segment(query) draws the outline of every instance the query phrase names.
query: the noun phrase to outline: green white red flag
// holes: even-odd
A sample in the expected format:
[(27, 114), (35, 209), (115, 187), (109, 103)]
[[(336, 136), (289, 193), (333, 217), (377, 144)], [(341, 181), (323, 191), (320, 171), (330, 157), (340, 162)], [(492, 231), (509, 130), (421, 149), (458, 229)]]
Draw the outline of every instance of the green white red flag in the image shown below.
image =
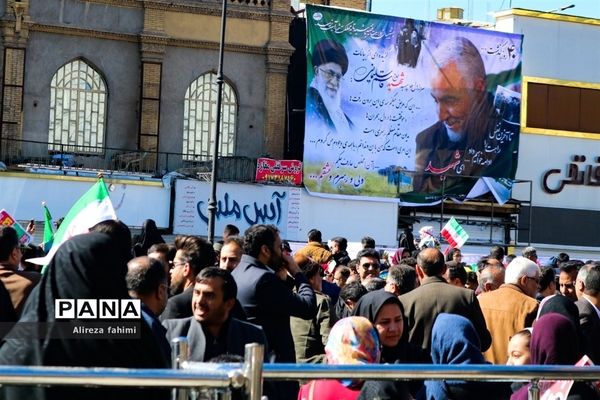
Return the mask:
[(105, 183), (101, 177), (72, 207), (65, 216), (60, 226), (54, 234), (52, 247), (45, 257), (33, 258), (27, 261), (40, 265), (47, 265), (63, 242), (76, 235), (89, 232), (89, 229), (98, 223), (107, 220), (117, 218)]
[(452, 248), (459, 248), (463, 246), (469, 238), (469, 236), (467, 233), (454, 217), (452, 217), (443, 228), (441, 231), (441, 236), (445, 238), (449, 245), (449, 248), (445, 250), (447, 252)]

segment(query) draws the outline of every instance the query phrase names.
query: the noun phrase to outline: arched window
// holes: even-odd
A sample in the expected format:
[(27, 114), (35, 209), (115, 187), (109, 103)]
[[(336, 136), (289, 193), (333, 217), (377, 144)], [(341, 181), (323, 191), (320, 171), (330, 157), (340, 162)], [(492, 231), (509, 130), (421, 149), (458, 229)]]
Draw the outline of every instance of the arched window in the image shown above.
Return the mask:
[[(215, 73), (206, 73), (191, 83), (186, 92), (184, 109), (183, 156), (184, 160), (195, 161), (204, 161), (212, 158), (212, 152), (216, 120), (217, 85)], [(226, 156), (234, 155), (235, 147), (237, 110), (237, 100), (234, 90), (228, 83), (224, 81), (221, 114), (221, 126), (219, 144), (219, 156)]]
[(106, 124), (106, 100), (107, 96), (106, 85), (100, 74), (91, 66), (84, 61), (78, 59), (63, 65), (52, 78), (51, 89), (49, 135), (49, 150), (84, 153), (103, 153), (105, 128)]

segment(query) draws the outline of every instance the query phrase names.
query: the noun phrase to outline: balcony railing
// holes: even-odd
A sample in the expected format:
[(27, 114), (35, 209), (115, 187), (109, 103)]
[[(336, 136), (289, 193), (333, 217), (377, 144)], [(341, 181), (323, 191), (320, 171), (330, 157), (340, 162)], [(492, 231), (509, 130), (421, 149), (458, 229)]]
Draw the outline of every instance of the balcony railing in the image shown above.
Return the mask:
[[(189, 156), (182, 153), (162, 152), (122, 148), (83, 146), (77, 145), (77, 152), (72, 145), (53, 144), (41, 141), (8, 139), (0, 139), (0, 160), (10, 169), (36, 171), (59, 171), (65, 173), (82, 174), (86, 172), (103, 172), (160, 177), (172, 171), (177, 171), (185, 175), (203, 179), (210, 178), (212, 163), (211, 159), (186, 160)], [(246, 157), (219, 157), (219, 164), (218, 179), (222, 181), (251, 182), (255, 180), (256, 164), (256, 159)], [(51, 145), (54, 150), (49, 150)]]

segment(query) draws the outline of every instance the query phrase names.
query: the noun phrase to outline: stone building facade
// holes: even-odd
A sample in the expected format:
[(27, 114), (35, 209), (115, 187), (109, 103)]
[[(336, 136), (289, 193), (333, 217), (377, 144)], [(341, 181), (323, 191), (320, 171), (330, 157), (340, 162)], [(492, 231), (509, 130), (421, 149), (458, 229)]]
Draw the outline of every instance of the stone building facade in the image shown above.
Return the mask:
[[(2, 75), (0, 129), (0, 152), (21, 158), (65, 151), (106, 157), (118, 150), (172, 153), (171, 159), (202, 161), (210, 157), (209, 149), (215, 124), (215, 78), (217, 73), (221, 19), (221, 0), (0, 0), (2, 32), (1, 71)], [(286, 81), (293, 48), (289, 43), (289, 28), (292, 17), (289, 0), (228, 0), (228, 8), (224, 63), (224, 104), (221, 155), (253, 157), (266, 155), (276, 158), (283, 156), (286, 127)], [(365, 9), (365, 0), (324, 0), (317, 3)]]

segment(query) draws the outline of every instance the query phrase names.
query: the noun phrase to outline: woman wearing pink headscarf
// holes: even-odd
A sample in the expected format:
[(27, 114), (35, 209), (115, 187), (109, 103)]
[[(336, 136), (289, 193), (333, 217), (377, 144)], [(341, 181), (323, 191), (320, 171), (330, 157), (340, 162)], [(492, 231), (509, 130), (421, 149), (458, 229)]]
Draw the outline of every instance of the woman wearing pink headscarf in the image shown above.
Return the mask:
[(402, 261), (402, 259), (410, 257), (410, 251), (407, 249), (402, 247), (397, 250), (394, 253), (391, 257), (389, 261), (390, 261), (390, 266), (393, 265), (399, 265)]

